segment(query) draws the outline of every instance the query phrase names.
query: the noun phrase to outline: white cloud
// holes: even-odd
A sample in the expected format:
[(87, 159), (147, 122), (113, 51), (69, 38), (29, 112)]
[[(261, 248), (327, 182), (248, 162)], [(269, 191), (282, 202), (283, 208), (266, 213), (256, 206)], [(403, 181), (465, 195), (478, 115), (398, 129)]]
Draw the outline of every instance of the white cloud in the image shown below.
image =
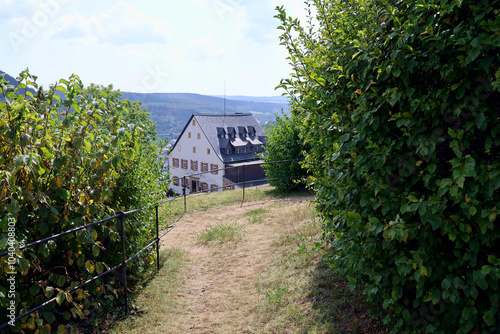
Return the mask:
[(191, 42), (187, 51), (184, 53), (186, 59), (194, 61), (217, 60), (222, 60), (225, 55), (225, 52), (223, 48), (216, 48), (216, 41), (212, 33), (208, 32), (202, 36), (198, 39)]
[(31, 6), (27, 3), (17, 3), (13, 0), (0, 0), (0, 19), (5, 20), (16, 18), (24, 17), (31, 14), (32, 10)]
[(56, 20), (52, 33), (55, 38), (70, 40), (77, 39), (79, 43), (93, 43), (108, 44), (118, 46), (137, 44), (157, 43), (161, 44), (167, 42), (170, 36), (170, 27), (165, 23), (147, 15), (136, 7), (127, 3), (120, 1), (111, 9), (101, 14), (88, 17), (79, 14), (65, 15)]

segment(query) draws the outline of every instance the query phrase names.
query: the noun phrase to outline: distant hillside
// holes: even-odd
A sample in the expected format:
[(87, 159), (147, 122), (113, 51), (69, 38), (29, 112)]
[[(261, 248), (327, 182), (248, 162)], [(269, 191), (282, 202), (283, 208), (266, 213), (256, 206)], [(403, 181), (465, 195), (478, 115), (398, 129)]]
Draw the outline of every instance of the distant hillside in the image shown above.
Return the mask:
[[(226, 96), (227, 99), (240, 101), (261, 102), (278, 103), (282, 103), (287, 104), (288, 102), (287, 97), (283, 96), (272, 96), (264, 97), (244, 96), (235, 95), (233, 96)], [(215, 97), (223, 98), (223, 96), (219, 96), (219, 95)]]
[[(150, 118), (156, 122), (159, 136), (164, 139), (176, 139), (182, 130), (189, 118), (194, 113), (207, 113), (224, 114), (224, 99), (220, 97), (186, 93), (148, 93), (150, 94), (122, 92), (123, 98), (135, 101), (142, 101), (144, 106), (151, 114)], [(289, 109), (287, 101), (281, 97), (252, 97), (236, 96), (238, 100), (226, 99), (226, 113), (245, 112), (251, 112), (262, 125), (275, 119), (275, 114), (279, 114), (282, 110), (289, 114)]]
[[(224, 114), (224, 101), (223, 97), (186, 93), (140, 93), (122, 92), (122, 98), (134, 101), (142, 101), (142, 106), (146, 108), (150, 114), (150, 118), (157, 123), (157, 129), (159, 137), (163, 139), (170, 140), (176, 139), (179, 135), (189, 118), (194, 113)], [(261, 124), (263, 126), (269, 122), (274, 122), (276, 114), (280, 114), (282, 110), (288, 114), (289, 112), (289, 106), (286, 98), (280, 96), (270, 97), (229, 96), (226, 100), (225, 107), (227, 113), (234, 113), (239, 112), (246, 113), (251, 112)], [(0, 74), (4, 74), (6, 80), (13, 86), (18, 86), (16, 79), (0, 70)], [(33, 94), (37, 94), (34, 90), (30, 89)]]

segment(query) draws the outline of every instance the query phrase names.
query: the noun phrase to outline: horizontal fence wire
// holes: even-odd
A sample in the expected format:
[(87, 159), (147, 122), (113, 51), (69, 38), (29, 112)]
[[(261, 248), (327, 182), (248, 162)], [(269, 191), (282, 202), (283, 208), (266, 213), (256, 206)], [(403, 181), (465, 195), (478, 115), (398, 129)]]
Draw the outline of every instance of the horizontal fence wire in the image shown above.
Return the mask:
[[(125, 212), (121, 212), (118, 214), (74, 229), (28, 244), (23, 247), (17, 248), (20, 250), (35, 246), (49, 241), (78, 231), (107, 221), (138, 212), (157, 206), (151, 206)], [(63, 293), (70, 294), (77, 290), (82, 288), (91, 283), (125, 266), (133, 259), (152, 246), (173, 229), (176, 226), (170, 226), (169, 229), (160, 236), (156, 238), (145, 247), (124, 262), (123, 262), (104, 272), (98, 275)], [(0, 324), (0, 329), (6, 328), (13, 321), (15, 322), (41, 309), (57, 300), (57, 296), (48, 300), (34, 308), (1, 325)], [(169, 200), (162, 201), (161, 204), (171, 202), (175, 199), (167, 199)], [(0, 258), (9, 254), (6, 252), (1, 254)]]
[[(36, 246), (72, 233), (115, 219), (139, 212), (148, 209), (156, 207), (163, 204), (171, 202), (179, 198), (177, 197), (173, 197), (160, 202), (158, 204), (150, 206), (119, 213), (115, 215), (90, 223), (86, 225), (69, 230), (31, 243), (17, 248), (19, 250), (21, 250)], [(112, 268), (94, 277), (63, 293), (70, 294), (103, 277), (123, 267), (126, 267), (127, 264), (156, 243), (176, 226), (170, 226), (162, 235), (156, 238), (143, 248), (127, 259), (116, 265)], [(50, 299), (10, 321), (0, 325), (0, 329), (4, 329), (13, 321), (17, 321), (39, 310), (57, 300), (57, 296)], [(245, 188), (245, 184), (249, 184), (266, 181), (266, 182), (283, 179), (299, 179), (305, 176), (300, 177), (295, 177), (275, 178), (244, 181), (243, 182), (233, 183), (230, 187), (241, 185)], [(294, 159), (292, 160), (285, 160), (269, 162), (264, 162), (251, 165), (253, 166), (265, 164), (282, 163), (287, 162), (300, 161), (300, 159)], [(228, 186), (224, 187), (220, 187), (194, 192), (184, 196), (194, 195), (199, 193), (210, 192), (223, 188), (227, 190)], [(183, 176), (188, 177), (210, 173), (214, 171), (209, 171)], [(247, 166), (242, 164), (242, 166), (228, 167), (221, 169), (217, 171)], [(9, 250), (0, 254), (0, 258), (9, 254)], [(185, 195), (185, 188), (183, 188)]]
[[(269, 182), (270, 181), (282, 180), (289, 179), (294, 179), (298, 180), (306, 177), (306, 175), (298, 177), (273, 178), (268, 178), (253, 180), (245, 181), (237, 183), (234, 183), (230, 186), (224, 186), (212, 188), (206, 190), (202, 190), (194, 192), (189, 193), (191, 194), (186, 194), (186, 196), (194, 195), (196, 194), (205, 193), (218, 192), (220, 188), (221, 189), (224, 189), (229, 190), (228, 187), (230, 187), (249, 184), (258, 183), (265, 181)], [(186, 188), (184, 189), (188, 189), (190, 188)], [(248, 186), (251, 187), (253, 186)], [(238, 189), (233, 189), (236, 190)]]
[[(93, 222), (89, 224), (79, 227), (60, 233), (47, 238), (39, 240), (21, 247), (20, 247), (16, 249), (21, 250), (39, 245), (58, 238), (79, 231), (93, 226), (119, 217), (120, 215), (119, 214), (97, 221)], [(5, 256), (9, 253), (7, 250), (6, 252), (0, 253), (0, 258)]]
[[(71, 289), (64, 293), (70, 294), (97, 280), (122, 267), (126, 264), (122, 263), (121, 263), (103, 273), (83, 283)], [(42, 304), (21, 315), (17, 317), (13, 320), (14, 322), (19, 320), (39, 310), (57, 300), (57, 296), (48, 300)], [(11, 321), (10, 321), (0, 326), (0, 329), (3, 329), (7, 327)]]
[(161, 239), (161, 237), (162, 237), (171, 231), (175, 226), (170, 226), (168, 230), (160, 237), (154, 239), (154, 240), (149, 243), (149, 244), (126, 260), (125, 261), (126, 265), (127, 264), (131, 261), (138, 256), (147, 249), (152, 246)]
[(245, 165), (237, 166), (231, 166), (222, 168), (215, 170), (208, 171), (196, 173), (191, 174), (183, 176), (179, 176), (179, 178), (186, 177), (190, 177), (213, 173), (212, 174), (216, 172), (228, 170), (246, 166), (256, 166), (268, 164), (272, 164), (283, 163), (288, 162), (303, 161), (303, 159), (291, 159), (289, 160), (269, 161), (263, 161), (258, 163)]

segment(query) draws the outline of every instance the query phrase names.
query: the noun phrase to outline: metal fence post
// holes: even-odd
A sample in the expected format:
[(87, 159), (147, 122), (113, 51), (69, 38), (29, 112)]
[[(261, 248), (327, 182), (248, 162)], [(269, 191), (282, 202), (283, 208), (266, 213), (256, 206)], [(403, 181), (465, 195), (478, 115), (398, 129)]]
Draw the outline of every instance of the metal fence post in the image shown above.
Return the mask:
[(243, 188), (242, 201), (240, 206), (242, 206), (243, 203), (245, 198), (245, 183), (246, 179), (245, 170), (245, 165), (242, 166), (243, 182)]
[(128, 314), (128, 302), (127, 281), (126, 262), (127, 258), (126, 256), (125, 237), (125, 232), (124, 219), (125, 215), (123, 211), (119, 211), (120, 217), (121, 232), (122, 252), (122, 276), (124, 289), (125, 309), (126, 314)]
[(183, 189), (184, 205), (184, 212), (185, 214), (187, 210), (186, 209), (186, 177), (183, 177), (184, 182)]
[(155, 206), (156, 216), (156, 236), (157, 240), (156, 244), (157, 262), (157, 267), (158, 271), (160, 269), (159, 246), (159, 220), (158, 205)]

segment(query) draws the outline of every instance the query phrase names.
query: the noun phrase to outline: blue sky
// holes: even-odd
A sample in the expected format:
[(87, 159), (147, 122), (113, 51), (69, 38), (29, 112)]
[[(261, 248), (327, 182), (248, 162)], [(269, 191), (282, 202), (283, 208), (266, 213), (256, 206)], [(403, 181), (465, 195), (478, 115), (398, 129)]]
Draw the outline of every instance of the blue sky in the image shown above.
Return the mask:
[(14, 76), (27, 67), (31, 73), (39, 76), (38, 82), (46, 86), (74, 73), (78, 75), (86, 85), (93, 83), (104, 85), (110, 84), (123, 91), (146, 92), (186, 92), (213, 95), (223, 95), (225, 82), (227, 95), (271, 96), (282, 94), (274, 89), (282, 78), (287, 77), (291, 71), (286, 59), (287, 55), (285, 48), (279, 45), (279, 21), (274, 18), (276, 6), (284, 5), (291, 16), (303, 17), (303, 0), (165, 0), (161, 1), (133, 0), (0, 0), (0, 36), (1, 58), (0, 69)]

